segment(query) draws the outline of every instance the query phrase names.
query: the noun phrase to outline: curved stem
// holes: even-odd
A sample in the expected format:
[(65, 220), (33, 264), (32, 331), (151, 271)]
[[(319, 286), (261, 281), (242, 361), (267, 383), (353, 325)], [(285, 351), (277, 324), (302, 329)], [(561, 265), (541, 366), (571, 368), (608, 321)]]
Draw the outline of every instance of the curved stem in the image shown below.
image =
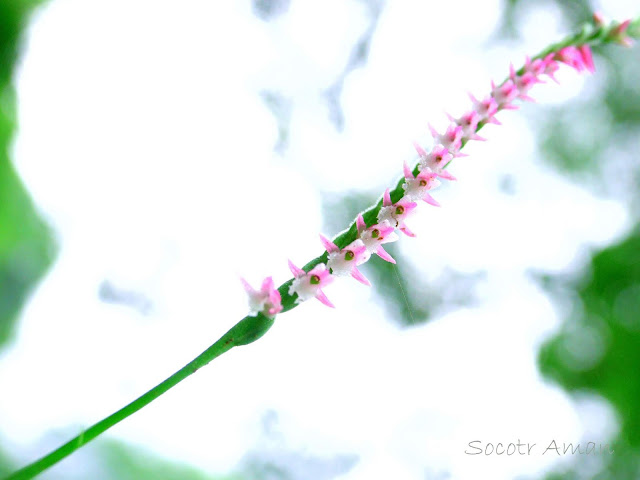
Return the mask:
[[(102, 420), (47, 455), (7, 477), (5, 480), (23, 480), (31, 478), (58, 462), (108, 429), (142, 408), (214, 359), (236, 346), (249, 344), (261, 337), (273, 324), (273, 319), (260, 314), (254, 317), (246, 316), (217, 341), (193, 360), (168, 378), (126, 406)], [(565, 46), (588, 44), (593, 45), (610, 43), (616, 39), (611, 35), (618, 24), (613, 23), (606, 26), (585, 25), (579, 33), (567, 37), (563, 40), (548, 47), (533, 58), (540, 58)], [(294, 279), (290, 279), (278, 288), (282, 299), (283, 313), (297, 306), (296, 295), (288, 292)], [(356, 238), (357, 229), (354, 221), (349, 228), (334, 238), (333, 242), (341, 248), (347, 245)], [(364, 211), (363, 216), (366, 224), (371, 225), (375, 223), (382, 204), (382, 199)], [(398, 201), (403, 195), (402, 185), (405, 179), (401, 178), (390, 193), (392, 202)], [(307, 263), (302, 269), (309, 271), (319, 263), (327, 261), (327, 251), (323, 254)], [(640, 36), (640, 17), (632, 22), (628, 33), (635, 37)], [(485, 123), (480, 123), (477, 130), (483, 127)], [(524, 67), (517, 72), (522, 73)], [(418, 173), (415, 167), (414, 174)]]
[(273, 319), (259, 315), (254, 317), (245, 317), (233, 327), (217, 341), (189, 363), (159, 384), (129, 404), (85, 430), (55, 450), (36, 461), (10, 475), (4, 480), (23, 480), (30, 479), (69, 455), (105, 431), (139, 410), (216, 358), (236, 346), (248, 344), (260, 338), (273, 324)]

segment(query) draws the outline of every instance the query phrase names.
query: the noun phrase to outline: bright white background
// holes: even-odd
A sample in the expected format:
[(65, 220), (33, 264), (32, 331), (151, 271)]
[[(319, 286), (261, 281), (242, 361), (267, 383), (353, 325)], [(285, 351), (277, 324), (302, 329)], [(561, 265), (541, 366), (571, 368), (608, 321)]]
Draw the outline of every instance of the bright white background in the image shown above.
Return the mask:
[[(353, 47), (370, 23), (367, 11), (359, 1), (293, 1), (288, 12), (268, 23), (253, 16), (249, 2), (53, 0), (33, 18), (17, 80), (20, 130), (15, 145), (15, 163), (42, 214), (55, 230), (60, 248), (58, 258), (22, 313), (16, 342), (0, 356), (0, 437), (24, 463), (132, 400), (198, 354), (247, 313), (238, 274), (255, 284), (271, 274), (278, 285), (288, 279), (287, 258), (300, 265), (321, 253), (321, 193), (391, 186), (400, 174), (403, 160), (412, 160), (412, 140), (428, 143), (426, 123), (445, 126), (445, 110), (459, 115), (468, 104), (465, 91), (485, 95), (490, 78), (503, 79), (510, 61), (517, 63), (569, 31), (557, 11), (544, 2), (530, 12), (521, 43), (486, 46), (500, 19), (501, 2), (389, 2), (382, 11), (366, 65), (347, 74), (340, 99), (345, 121), (342, 133), (332, 125), (322, 92), (342, 73)], [(352, 453), (360, 458), (344, 479), (396, 478), (419, 479), (448, 472), (454, 479), (501, 478), (543, 472), (558, 460), (549, 455), (490, 457), (464, 455), (468, 441), (498, 442), (607, 441), (617, 427), (607, 406), (589, 397), (578, 403), (541, 379), (535, 364), (537, 348), (563, 317), (527, 273), (532, 268), (554, 272), (581, 270), (589, 248), (604, 245), (626, 232), (627, 215), (622, 206), (569, 183), (543, 164), (530, 123), (534, 105), (499, 115), (505, 125), (483, 129), (490, 142), (471, 145), (451, 169), (460, 181), (435, 193), (443, 208), (422, 207), (409, 224), (419, 237), (401, 239), (401, 247), (426, 278), (436, 278), (446, 266), (461, 272), (487, 271), (477, 290), (479, 305), (454, 311), (420, 327), (402, 330), (389, 318), (367, 288), (349, 279), (338, 282), (325, 292), (338, 308), (334, 312), (314, 300), (278, 318), (275, 327), (259, 342), (224, 356), (107, 434), (215, 473), (231, 472), (249, 450), (264, 447), (261, 418), (272, 409), (278, 415), (277, 429), (285, 448), (321, 457)], [(576, 103), (600, 89), (608, 74), (602, 66), (595, 77), (582, 78), (568, 69), (560, 72), (561, 87), (551, 83), (532, 91), (541, 104)], [(288, 149), (275, 154), (279, 126), (259, 92), (280, 91), (292, 104)], [(153, 304), (150, 314), (100, 301), (98, 292), (103, 280), (144, 295)], [(619, 18), (631, 15), (628, 2), (607, 2), (606, 14)], [(509, 173), (517, 187), (514, 196), (500, 191), (498, 173)], [(60, 437), (42, 437), (54, 430)]]

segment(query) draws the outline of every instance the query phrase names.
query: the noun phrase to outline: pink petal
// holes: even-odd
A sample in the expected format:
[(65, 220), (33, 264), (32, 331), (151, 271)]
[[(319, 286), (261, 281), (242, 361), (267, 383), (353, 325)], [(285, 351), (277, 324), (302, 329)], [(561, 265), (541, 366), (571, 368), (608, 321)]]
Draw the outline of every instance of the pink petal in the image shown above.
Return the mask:
[(291, 271), (294, 276), (295, 277), (305, 276), (305, 272), (301, 269), (297, 267), (293, 264), (291, 260), (288, 260), (288, 264)]
[(320, 233), (320, 238), (327, 251), (327, 252), (331, 253), (339, 251), (339, 249), (336, 245), (321, 234)]
[(487, 141), (487, 139), (477, 134), (474, 134), (469, 137), (471, 140), (482, 141)]
[(425, 193), (423, 199), (425, 202), (436, 207), (440, 207), (441, 206), (429, 193)]
[(319, 289), (329, 284), (333, 281), (334, 277), (330, 274), (329, 270), (324, 263), (319, 263), (321, 264), (316, 265), (313, 269), (309, 271), (307, 275), (316, 275), (320, 278)]
[(437, 174), (437, 175), (442, 178), (453, 181), (455, 181), (458, 179), (449, 172), (444, 170)]
[(336, 308), (321, 290), (318, 290), (315, 297), (317, 299), (322, 303), (327, 306), (332, 308)]
[(378, 224), (375, 225), (371, 227), (372, 230), (375, 226), (380, 232), (380, 238), (384, 239), (386, 236), (395, 230), (395, 228), (391, 226), (383, 227)]
[(362, 231), (366, 229), (366, 224), (363, 218), (362, 214), (358, 214), (356, 221), (357, 229), (359, 235)]
[(274, 288), (274, 284), (272, 278), (273, 277), (268, 277), (263, 280), (263, 282), (261, 288), (261, 292), (267, 294), (269, 294)]
[(427, 153), (418, 143), (414, 142), (413, 144), (420, 157), (426, 157), (427, 155)]
[(275, 289), (270, 292), (269, 299), (272, 304), (277, 307), (278, 306), (280, 307), (280, 311), (282, 309), (281, 302), (281, 296), (278, 290)]
[(383, 206), (391, 206), (392, 204), (390, 196), (390, 190), (391, 189), (387, 188), (384, 193), (383, 198)]
[(598, 11), (593, 13), (593, 20), (596, 25), (596, 26), (600, 26), (604, 25), (605, 21), (604, 15), (600, 12)]
[(589, 46), (585, 44), (579, 47), (579, 51), (582, 57), (584, 63), (590, 73), (595, 73), (595, 66), (594, 64), (591, 50)]
[(406, 235), (410, 237), (416, 237), (416, 234), (414, 233), (405, 225), (399, 229)]
[(388, 262), (395, 264), (396, 262), (384, 249), (382, 246), (379, 246), (376, 251), (376, 253), (379, 257)]
[(371, 284), (367, 278), (355, 267), (352, 270), (351, 275), (353, 278), (367, 286), (371, 286)]
[(519, 98), (523, 100), (532, 102), (533, 103), (537, 103), (537, 102), (534, 98), (527, 95), (522, 94), (518, 96), (520, 97)]
[(631, 23), (631, 19), (628, 19), (623, 22), (614, 28), (615, 33), (619, 35), (624, 33), (627, 29)]
[(245, 290), (248, 294), (251, 294), (257, 292), (251, 286), (244, 278), (240, 277), (240, 280)]
[(405, 179), (409, 180), (414, 178), (414, 176), (412, 172), (406, 162), (404, 162), (403, 167), (404, 175)]

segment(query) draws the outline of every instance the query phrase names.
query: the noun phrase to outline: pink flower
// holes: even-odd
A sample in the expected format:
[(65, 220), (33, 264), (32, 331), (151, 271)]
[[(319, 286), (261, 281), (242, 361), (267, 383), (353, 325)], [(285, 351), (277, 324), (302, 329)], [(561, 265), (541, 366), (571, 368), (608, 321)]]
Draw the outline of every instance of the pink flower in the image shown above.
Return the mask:
[(322, 288), (330, 284), (334, 278), (330, 273), (326, 265), (322, 263), (318, 264), (311, 270), (307, 272), (297, 267), (289, 260), (289, 267), (294, 276), (294, 280), (289, 289), (289, 295), (297, 294), (296, 303), (300, 303), (314, 297), (324, 304), (330, 307), (335, 308), (333, 304), (328, 299), (322, 290)]
[(490, 123), (501, 124), (498, 120), (493, 117), (498, 111), (498, 104), (495, 99), (491, 96), (486, 97), (484, 100), (480, 101), (476, 99), (473, 95), (469, 93), (469, 96), (473, 103), (473, 109), (478, 113), (480, 117), (480, 121), (485, 121)]
[(368, 286), (372, 285), (357, 268), (357, 266), (367, 261), (370, 256), (362, 240), (358, 239), (354, 240), (351, 244), (342, 249), (322, 235), (319, 236), (329, 255), (327, 265), (333, 275), (340, 276), (350, 275), (360, 282)]
[(498, 105), (499, 109), (516, 109), (518, 108), (510, 103), (518, 97), (518, 89), (512, 80), (507, 80), (501, 86), (496, 86), (495, 82), (491, 81), (492, 90), (491, 95), (495, 100)]
[(281, 302), (281, 295), (275, 287), (273, 282), (272, 277), (267, 277), (263, 282), (260, 291), (253, 289), (249, 283), (243, 278), (240, 279), (248, 295), (251, 314), (254, 315), (258, 313), (262, 313), (266, 316), (270, 317), (274, 316), (283, 309)]
[(436, 145), (429, 154), (416, 143), (414, 145), (420, 157), (420, 162), (419, 169), (422, 171), (432, 172), (441, 178), (444, 178), (448, 180), (456, 180), (455, 176), (444, 170), (453, 157), (446, 148), (441, 145)]
[(428, 192), (428, 190), (438, 187), (440, 183), (437, 179), (437, 174), (426, 169), (422, 171), (415, 177), (406, 162), (404, 164), (404, 170), (405, 182), (402, 187), (405, 191), (405, 197), (409, 200), (422, 200), (434, 206), (441, 206)]
[(527, 55), (525, 61), (525, 68), (524, 66), (525, 72), (531, 73), (536, 77), (540, 75), (545, 73), (546, 65), (545, 61), (542, 59), (536, 59), (532, 61)]
[(627, 31), (631, 23), (630, 18), (614, 27), (609, 34), (611, 39), (624, 46), (629, 47), (633, 44), (633, 42), (629, 35)]
[(462, 140), (476, 140), (485, 141), (486, 139), (476, 134), (477, 127), (482, 118), (478, 112), (474, 110), (471, 110), (457, 119), (449, 115), (447, 115), (450, 120), (462, 128)]
[(543, 60), (545, 68), (543, 73), (550, 77), (554, 82), (559, 83), (553, 74), (558, 70), (559, 66), (555, 59), (555, 53), (549, 53)]
[(416, 235), (405, 225), (405, 220), (413, 211), (417, 205), (415, 202), (403, 201), (402, 200), (393, 204), (391, 201), (389, 189), (387, 189), (384, 194), (383, 199), (383, 205), (378, 214), (378, 222), (381, 223), (387, 221), (408, 236), (414, 237)]
[(574, 46), (568, 46), (561, 49), (555, 54), (555, 59), (564, 63), (576, 69), (576, 71), (581, 72), (585, 70), (592, 71), (593, 66), (593, 62), (590, 49), (588, 45), (583, 45), (584, 48), (580, 49)]
[(358, 234), (358, 238), (362, 240), (367, 250), (368, 254), (375, 253), (384, 260), (396, 264), (395, 260), (386, 252), (382, 246), (383, 244), (397, 241), (398, 237), (393, 226), (387, 220), (367, 228), (364, 219), (360, 213), (356, 220)]
[(432, 125), (428, 125), (434, 139), (434, 144), (443, 146), (454, 156), (465, 156), (458, 153), (462, 145), (463, 128), (454, 124), (450, 124), (444, 134), (439, 134)]
[(518, 92), (518, 98), (530, 101), (534, 101), (534, 99), (528, 96), (527, 93), (536, 83), (544, 83), (537, 76), (530, 72), (526, 72), (522, 75), (517, 75), (515, 69), (511, 63), (510, 68), (510, 77)]
[(584, 64), (587, 70), (591, 73), (595, 73), (595, 65), (593, 59), (592, 53), (589, 45), (584, 44), (577, 48), (581, 56)]

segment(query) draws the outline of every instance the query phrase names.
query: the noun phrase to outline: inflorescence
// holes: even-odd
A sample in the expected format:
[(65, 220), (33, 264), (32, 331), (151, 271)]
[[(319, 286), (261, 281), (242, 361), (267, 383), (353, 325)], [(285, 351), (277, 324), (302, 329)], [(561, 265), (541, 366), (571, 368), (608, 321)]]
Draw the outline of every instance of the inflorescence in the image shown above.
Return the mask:
[[(429, 193), (441, 184), (440, 179), (452, 181), (457, 179), (445, 169), (454, 158), (467, 156), (459, 150), (469, 141), (485, 141), (477, 132), (480, 127), (489, 123), (501, 125), (495, 116), (500, 110), (517, 109), (516, 100), (533, 101), (528, 92), (534, 85), (546, 82), (541, 78), (545, 76), (557, 82), (554, 74), (563, 63), (582, 73), (595, 71), (591, 48), (587, 43), (576, 46), (566, 46), (534, 60), (526, 58), (524, 67), (517, 72), (511, 64), (508, 80), (497, 86), (492, 80), (490, 94), (480, 101), (470, 94), (472, 108), (457, 119), (449, 115), (450, 124), (444, 133), (439, 133), (433, 126), (428, 125), (435, 143), (429, 152), (415, 144), (419, 158), (417, 166), (412, 170), (405, 162), (404, 169), (403, 197), (398, 201), (392, 202), (389, 188), (384, 192), (382, 205), (377, 215), (377, 223), (367, 226), (361, 213), (356, 220), (357, 238), (342, 249), (321, 234), (320, 238), (328, 254), (326, 263), (319, 263), (306, 272), (289, 261), (289, 268), (295, 277), (288, 290), (289, 295), (296, 295), (296, 304), (314, 297), (327, 306), (334, 307), (323, 291), (338, 276), (349, 276), (366, 285), (371, 285), (358, 268), (375, 254), (387, 262), (397, 263), (384, 249), (382, 245), (399, 240), (396, 229), (409, 237), (416, 237), (405, 222), (415, 211), (419, 200), (436, 207), (441, 206)], [(256, 291), (243, 279), (243, 283), (248, 294), (251, 313), (273, 317), (283, 309), (280, 292), (274, 287), (272, 278), (268, 277), (263, 283), (260, 291)], [(620, 23), (609, 32), (610, 39), (626, 46), (632, 43), (627, 33), (630, 21)], [(596, 25), (603, 24), (602, 16), (595, 14), (594, 18)]]

